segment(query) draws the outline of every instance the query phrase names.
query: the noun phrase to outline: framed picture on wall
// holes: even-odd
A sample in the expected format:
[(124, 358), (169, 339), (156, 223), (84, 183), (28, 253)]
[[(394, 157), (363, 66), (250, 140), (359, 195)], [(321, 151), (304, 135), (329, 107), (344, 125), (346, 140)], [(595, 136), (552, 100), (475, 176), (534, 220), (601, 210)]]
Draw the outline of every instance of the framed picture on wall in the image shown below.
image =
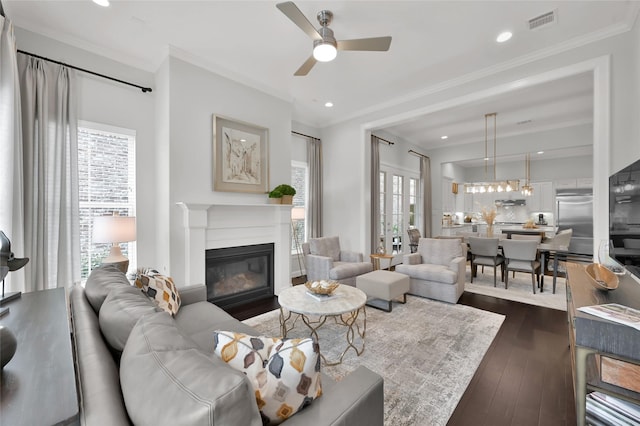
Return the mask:
[(254, 193), (267, 193), (269, 189), (268, 148), (268, 129), (222, 116), (213, 115), (213, 187), (215, 191)]

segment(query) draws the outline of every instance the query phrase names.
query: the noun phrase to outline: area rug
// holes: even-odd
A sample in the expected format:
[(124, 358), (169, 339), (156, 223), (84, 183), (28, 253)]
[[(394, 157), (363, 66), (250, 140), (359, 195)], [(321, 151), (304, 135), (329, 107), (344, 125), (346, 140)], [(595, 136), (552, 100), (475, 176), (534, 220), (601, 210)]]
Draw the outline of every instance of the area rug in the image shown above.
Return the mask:
[[(351, 349), (346, 354), (342, 364), (330, 367), (323, 366), (323, 371), (336, 380), (340, 380), (362, 364), (384, 377), (384, 412), (386, 425), (446, 425), (457, 404), (504, 320), (504, 316), (461, 305), (453, 305), (413, 296), (407, 296), (407, 304), (394, 304), (392, 313), (387, 313), (374, 308), (366, 308), (367, 322), (364, 351), (360, 357)], [(346, 345), (345, 328), (328, 322), (319, 331), (320, 350), (330, 359), (337, 359)], [(280, 332), (279, 325), (279, 309), (244, 321), (264, 335), (278, 336)], [(295, 328), (287, 335), (294, 337), (308, 336), (309, 331), (301, 321), (297, 321)]]
[(498, 269), (496, 288), (494, 287), (493, 280), (493, 268), (489, 267), (485, 267), (485, 272), (481, 274), (481, 267), (478, 267), (478, 272), (477, 277), (474, 277), (474, 282), (470, 284), (471, 272), (469, 264), (467, 270), (465, 287), (465, 291), (514, 301), (529, 304), (560, 310), (566, 311), (567, 307), (566, 300), (566, 282), (565, 278), (557, 277), (556, 290), (555, 295), (553, 292), (553, 278), (550, 276), (545, 276), (544, 283), (544, 292), (540, 293), (538, 288), (534, 295), (530, 275), (526, 273), (516, 272), (514, 279), (512, 272), (509, 278), (509, 286), (506, 290), (504, 283), (500, 281), (500, 269)]

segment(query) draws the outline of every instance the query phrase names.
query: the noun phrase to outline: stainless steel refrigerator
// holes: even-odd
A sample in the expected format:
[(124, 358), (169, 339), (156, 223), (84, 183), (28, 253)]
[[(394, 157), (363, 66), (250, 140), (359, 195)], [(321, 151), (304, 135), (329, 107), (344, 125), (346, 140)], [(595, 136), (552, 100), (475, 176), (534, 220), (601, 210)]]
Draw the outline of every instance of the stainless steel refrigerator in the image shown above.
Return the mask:
[(567, 229), (573, 229), (571, 242), (569, 248), (569, 253), (588, 256), (593, 256), (593, 197), (591, 189), (563, 189), (556, 192), (556, 220), (557, 232)]

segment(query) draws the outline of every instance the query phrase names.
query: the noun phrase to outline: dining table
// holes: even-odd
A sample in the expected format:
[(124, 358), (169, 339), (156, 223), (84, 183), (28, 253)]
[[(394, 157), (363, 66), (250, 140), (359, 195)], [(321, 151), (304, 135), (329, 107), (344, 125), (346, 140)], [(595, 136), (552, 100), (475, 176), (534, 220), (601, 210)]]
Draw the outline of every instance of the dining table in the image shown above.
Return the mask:
[[(553, 243), (553, 239), (546, 242), (539, 242), (537, 248), (540, 255), (540, 261), (543, 272), (540, 278), (540, 282), (538, 286), (540, 292), (544, 292), (544, 271), (546, 271), (548, 261), (553, 257), (552, 272), (553, 270), (552, 290), (555, 295), (559, 261), (562, 259), (566, 259), (568, 252), (568, 246), (555, 243)], [(502, 241), (508, 239), (505, 234), (496, 234), (494, 238), (498, 238), (498, 244), (501, 249), (502, 246)], [(468, 244), (468, 236), (463, 236), (463, 241)]]

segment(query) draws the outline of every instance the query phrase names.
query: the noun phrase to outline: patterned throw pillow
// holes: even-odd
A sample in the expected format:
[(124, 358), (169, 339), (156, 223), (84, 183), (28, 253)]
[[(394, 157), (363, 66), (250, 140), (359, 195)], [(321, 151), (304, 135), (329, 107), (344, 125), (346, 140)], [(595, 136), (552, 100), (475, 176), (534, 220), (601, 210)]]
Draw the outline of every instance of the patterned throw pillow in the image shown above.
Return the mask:
[(146, 294), (148, 287), (148, 277), (158, 275), (159, 273), (158, 271), (152, 268), (148, 267), (138, 267), (136, 271), (135, 282), (134, 280), (134, 285), (140, 289)]
[(136, 280), (136, 286), (143, 289), (143, 290), (149, 297), (155, 301), (158, 306), (169, 313), (173, 316), (178, 312), (181, 304), (181, 300), (177, 289), (171, 277), (159, 275), (141, 275)]
[(217, 331), (214, 335), (214, 352), (231, 367), (246, 374), (254, 388), (257, 403), (265, 425), (277, 425), (308, 405), (322, 394), (321, 387), (319, 346), (313, 338), (297, 339), (284, 339), (265, 337), (257, 337), (235, 332)]

